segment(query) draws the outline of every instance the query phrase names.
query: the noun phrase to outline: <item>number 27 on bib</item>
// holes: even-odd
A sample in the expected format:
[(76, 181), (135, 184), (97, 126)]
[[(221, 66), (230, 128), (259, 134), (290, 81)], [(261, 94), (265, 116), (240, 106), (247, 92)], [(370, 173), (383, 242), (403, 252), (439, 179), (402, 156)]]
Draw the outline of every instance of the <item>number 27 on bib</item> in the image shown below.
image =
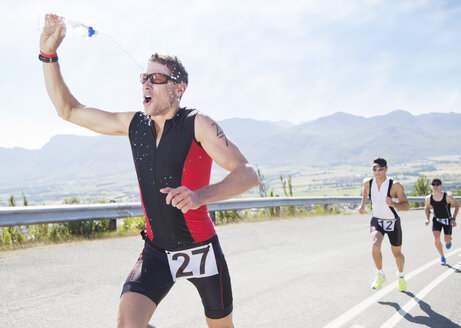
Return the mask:
[(173, 281), (180, 279), (198, 278), (212, 276), (218, 274), (217, 266), (214, 251), (212, 245), (208, 243), (208, 245), (198, 247), (180, 251), (172, 252), (174, 251), (167, 251), (167, 255), (170, 269)]

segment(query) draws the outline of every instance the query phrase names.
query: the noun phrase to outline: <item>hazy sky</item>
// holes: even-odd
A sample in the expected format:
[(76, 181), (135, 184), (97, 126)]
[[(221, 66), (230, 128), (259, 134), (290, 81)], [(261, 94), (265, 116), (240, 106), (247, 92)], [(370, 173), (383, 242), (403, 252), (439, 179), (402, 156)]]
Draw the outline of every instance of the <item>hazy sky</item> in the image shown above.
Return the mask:
[(45, 90), (41, 64), (38, 60), (38, 18), (49, 11), (90, 25), (104, 34), (92, 38), (66, 37), (58, 53), (64, 79), (77, 99), (85, 104), (112, 111), (142, 110), (142, 92), (138, 77), (142, 69), (107, 36), (119, 43), (144, 67), (152, 53), (158, 52), (176, 55), (183, 61), (190, 76), (190, 83), (181, 105), (200, 109), (217, 120), (239, 117), (276, 121), (285, 120), (295, 123), (311, 120), (340, 111), (367, 117), (384, 114), (396, 109), (403, 109), (414, 114), (433, 112), (461, 112), (461, 3), (457, 1), (351, 0), (247, 1), (159, 1), (155, 0), (111, 1), (18, 0), (4, 5), (0, 14), (1, 33), (0, 76), (1, 89), (0, 147), (39, 148), (55, 134), (90, 134), (85, 130), (71, 125), (58, 118)]

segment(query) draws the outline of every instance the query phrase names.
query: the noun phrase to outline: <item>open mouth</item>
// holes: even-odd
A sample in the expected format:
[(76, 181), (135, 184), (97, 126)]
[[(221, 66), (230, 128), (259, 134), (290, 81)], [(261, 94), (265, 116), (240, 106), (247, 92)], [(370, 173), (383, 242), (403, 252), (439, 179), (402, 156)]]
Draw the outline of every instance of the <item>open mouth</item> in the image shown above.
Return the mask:
[(148, 104), (152, 101), (152, 97), (148, 96), (144, 96), (143, 104)]

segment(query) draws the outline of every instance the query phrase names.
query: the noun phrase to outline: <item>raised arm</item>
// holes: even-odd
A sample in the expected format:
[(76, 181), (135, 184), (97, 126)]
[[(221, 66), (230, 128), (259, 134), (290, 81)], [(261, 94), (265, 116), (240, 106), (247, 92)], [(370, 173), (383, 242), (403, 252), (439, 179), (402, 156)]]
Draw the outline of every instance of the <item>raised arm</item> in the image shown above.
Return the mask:
[[(81, 104), (71, 93), (63, 79), (58, 61), (42, 63), (46, 87), (49, 96), (59, 116), (65, 120), (89, 129), (99, 133), (111, 135), (127, 135), (129, 124), (135, 112), (115, 113), (104, 111)], [(61, 17), (54, 15), (45, 15), (45, 25), (40, 37), (40, 48), (41, 54), (47, 57), (52, 57), (56, 55), (57, 48), (59, 47), (65, 35), (65, 26)]]

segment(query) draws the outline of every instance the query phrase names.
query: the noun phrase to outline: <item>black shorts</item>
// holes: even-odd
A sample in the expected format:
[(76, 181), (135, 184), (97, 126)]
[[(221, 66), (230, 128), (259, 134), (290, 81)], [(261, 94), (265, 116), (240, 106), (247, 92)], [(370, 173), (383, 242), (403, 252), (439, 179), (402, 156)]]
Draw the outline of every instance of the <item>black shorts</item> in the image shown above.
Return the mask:
[[(372, 217), (370, 224), (370, 233), (375, 231), (379, 231), (383, 235), (387, 234), (389, 238), (390, 244), (397, 247), (402, 245), (402, 235), (401, 222), (399, 216), (395, 221), (394, 227), (393, 231), (386, 231), (386, 229), (387, 221), (374, 217)], [(378, 223), (382, 222), (382, 225)]]
[(443, 230), (445, 235), (452, 235), (452, 230), (451, 219), (448, 219), (448, 225), (443, 224), (440, 222), (435, 219), (437, 218), (433, 218), (432, 221), (432, 231), (441, 231), (443, 227)]
[[(166, 253), (146, 243), (144, 248), (138, 260), (133, 269), (128, 276), (122, 290), (122, 294), (129, 292), (135, 292), (149, 297), (157, 306), (166, 295), (174, 284), (171, 274)], [(194, 284), (200, 295), (205, 312), (206, 317), (213, 319), (219, 319), (225, 317), (231, 313), (233, 309), (233, 301), (230, 277), (226, 261), (216, 234), (210, 241), (212, 243), (218, 270), (218, 274), (207, 277), (186, 279)]]

